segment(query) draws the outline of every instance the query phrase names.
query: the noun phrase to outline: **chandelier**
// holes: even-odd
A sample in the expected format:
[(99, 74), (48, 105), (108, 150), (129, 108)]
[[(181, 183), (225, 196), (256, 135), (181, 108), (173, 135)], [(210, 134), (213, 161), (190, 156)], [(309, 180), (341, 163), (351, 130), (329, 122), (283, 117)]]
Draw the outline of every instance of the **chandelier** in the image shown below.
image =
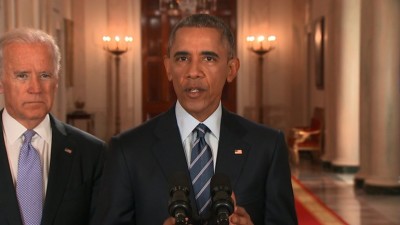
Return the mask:
[(159, 0), (160, 10), (163, 13), (165, 13), (171, 16), (188, 15), (200, 13), (210, 14), (214, 14), (216, 12), (217, 8), (217, 0)]

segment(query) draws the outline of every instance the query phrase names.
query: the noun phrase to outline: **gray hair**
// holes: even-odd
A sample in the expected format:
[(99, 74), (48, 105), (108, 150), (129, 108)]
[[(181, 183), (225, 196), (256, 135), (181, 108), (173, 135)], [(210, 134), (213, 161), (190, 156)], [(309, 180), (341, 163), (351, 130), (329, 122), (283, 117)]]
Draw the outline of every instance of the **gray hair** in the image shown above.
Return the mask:
[(236, 56), (236, 45), (234, 36), (231, 30), (227, 24), (221, 19), (215, 16), (207, 14), (193, 14), (183, 19), (176, 24), (173, 28), (170, 34), (169, 39), (167, 51), (167, 55), (170, 56), (170, 51), (173, 44), (175, 40), (176, 32), (181, 28), (187, 27), (206, 28), (214, 28), (220, 31), (222, 40), (226, 39), (228, 46), (228, 54), (230, 59)]
[(61, 54), (59, 48), (56, 43), (53, 37), (41, 30), (29, 28), (20, 28), (10, 31), (3, 35), (0, 39), (0, 77), (3, 72), (3, 64), (4, 48), (8, 45), (14, 43), (19, 43), (30, 44), (39, 43), (48, 46), (52, 53), (55, 67), (55, 74), (58, 76), (59, 71), (61, 66), (60, 67), (61, 61)]

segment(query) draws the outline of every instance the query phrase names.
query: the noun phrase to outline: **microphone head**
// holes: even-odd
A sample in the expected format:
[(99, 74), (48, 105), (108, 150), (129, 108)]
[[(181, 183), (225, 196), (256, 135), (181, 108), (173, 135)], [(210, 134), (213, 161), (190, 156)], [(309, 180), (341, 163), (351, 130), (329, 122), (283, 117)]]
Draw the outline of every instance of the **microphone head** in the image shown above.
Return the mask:
[(212, 196), (214, 196), (216, 192), (222, 191), (227, 193), (230, 196), (232, 194), (232, 190), (230, 180), (228, 176), (224, 174), (218, 173), (217, 173), (212, 177), (210, 185), (211, 191)]
[(184, 172), (177, 172), (171, 177), (170, 182), (171, 186), (170, 191), (170, 197), (169, 202), (168, 209), (169, 215), (176, 218), (176, 225), (185, 224), (185, 218), (191, 216), (191, 210), (190, 201), (188, 197), (189, 193), (189, 184), (187, 176)]
[(170, 195), (171, 197), (173, 193), (179, 190), (179, 191), (183, 191), (187, 196), (189, 193), (189, 186), (190, 184), (186, 175), (184, 172), (183, 172), (180, 171), (173, 174), (170, 179)]
[(212, 198), (212, 209), (214, 213), (217, 218), (217, 224), (222, 225), (229, 224), (229, 216), (233, 213), (234, 209), (234, 203), (232, 197), (231, 199), (232, 190), (230, 182), (229, 177), (223, 174), (216, 174), (212, 177), (210, 186), (211, 190)]

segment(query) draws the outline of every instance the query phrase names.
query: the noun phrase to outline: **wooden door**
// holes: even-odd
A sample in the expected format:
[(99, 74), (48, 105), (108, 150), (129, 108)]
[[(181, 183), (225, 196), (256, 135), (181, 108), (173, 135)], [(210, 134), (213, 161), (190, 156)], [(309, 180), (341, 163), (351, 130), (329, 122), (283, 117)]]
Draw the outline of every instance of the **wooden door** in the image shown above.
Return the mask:
[[(142, 10), (141, 18), (142, 40), (142, 103), (143, 121), (147, 120), (161, 113), (166, 111), (175, 103), (176, 99), (172, 84), (168, 81), (163, 64), (163, 58), (166, 52), (169, 33), (174, 24), (181, 19), (181, 17), (168, 15), (164, 13), (160, 13), (159, 6), (159, 0), (142, 0), (141, 4)], [(228, 0), (218, 0), (216, 15), (220, 17), (229, 24), (235, 35), (236, 33), (236, 1)], [(226, 84), (223, 91), (222, 100), (223, 105), (232, 111), (236, 112), (236, 81)]]

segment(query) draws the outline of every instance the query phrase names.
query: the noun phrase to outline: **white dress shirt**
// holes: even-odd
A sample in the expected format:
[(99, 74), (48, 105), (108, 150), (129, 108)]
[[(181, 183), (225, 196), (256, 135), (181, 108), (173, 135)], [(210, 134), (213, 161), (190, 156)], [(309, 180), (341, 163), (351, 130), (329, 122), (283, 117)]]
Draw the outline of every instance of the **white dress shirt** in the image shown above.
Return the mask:
[(209, 128), (211, 132), (206, 133), (205, 138), (206, 142), (210, 147), (212, 151), (213, 160), (214, 166), (214, 171), (216, 164), (217, 156), (219, 139), (220, 135), (220, 128), (222, 112), (221, 102), (215, 112), (203, 122), (199, 121), (189, 114), (181, 105), (178, 100), (175, 109), (177, 122), (182, 140), (183, 148), (184, 148), (187, 161), (188, 165), (190, 164), (191, 156), (191, 151), (196, 134), (193, 131), (199, 123), (203, 123)]
[[(2, 115), (3, 125), (3, 130), (4, 140), (10, 166), (11, 174), (15, 186), (18, 172), (18, 164), (20, 149), (22, 145), (23, 141), (23, 134), (27, 129), (16, 120), (10, 116), (5, 108)], [(31, 142), (33, 147), (39, 152), (43, 171), (43, 188), (45, 194), (47, 190), (48, 172), (49, 174), (51, 151), (51, 145), (52, 135), (49, 115), (47, 115), (43, 121), (39, 125), (33, 129), (36, 133), (33, 137)]]

